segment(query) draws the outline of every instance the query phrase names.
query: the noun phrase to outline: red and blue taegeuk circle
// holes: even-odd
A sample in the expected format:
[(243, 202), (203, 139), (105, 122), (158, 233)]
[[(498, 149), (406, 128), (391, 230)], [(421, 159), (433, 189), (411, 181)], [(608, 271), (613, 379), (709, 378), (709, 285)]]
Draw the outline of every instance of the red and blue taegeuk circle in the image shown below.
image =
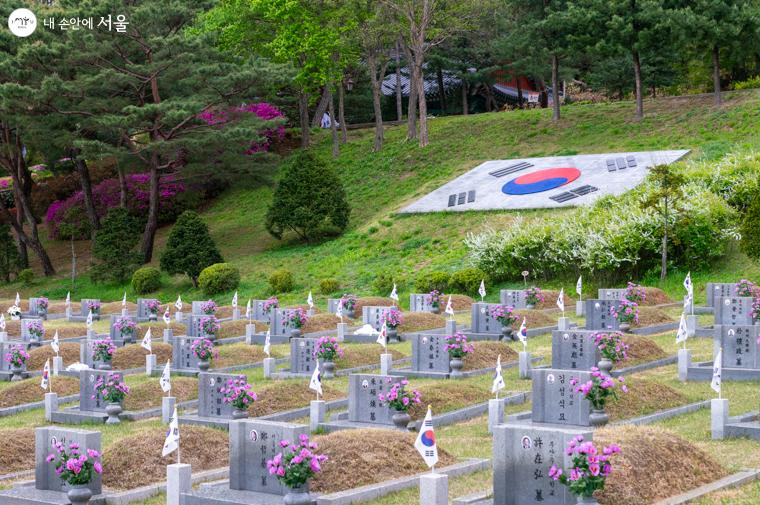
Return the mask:
[(427, 447), (431, 447), (435, 445), (435, 436), (434, 431), (430, 430), (426, 430), (428, 431), (423, 432), (421, 436), (421, 443)]
[(556, 188), (574, 181), (582, 174), (579, 169), (572, 167), (556, 167), (542, 170), (520, 176), (506, 183), (502, 188), (502, 192), (508, 195), (524, 195), (542, 192)]

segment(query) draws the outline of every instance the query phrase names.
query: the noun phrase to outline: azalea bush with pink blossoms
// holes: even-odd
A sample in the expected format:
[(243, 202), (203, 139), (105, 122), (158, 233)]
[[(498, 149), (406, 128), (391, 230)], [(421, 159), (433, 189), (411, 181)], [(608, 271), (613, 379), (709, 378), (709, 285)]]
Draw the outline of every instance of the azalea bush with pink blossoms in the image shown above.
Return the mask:
[(401, 311), (397, 307), (393, 306), (384, 310), (382, 317), (388, 327), (394, 329), (403, 324), (403, 316)]
[[(615, 390), (615, 379), (604, 375), (597, 367), (591, 367), (591, 379), (585, 383), (581, 383), (578, 379), (574, 377), (570, 379), (570, 384), (575, 387), (575, 392), (583, 394), (585, 398), (589, 401), (594, 409), (599, 410), (603, 410), (609, 398), (617, 398), (617, 394)], [(621, 385), (621, 390), (625, 393), (629, 392), (623, 376), (617, 378), (618, 383)]]
[(92, 342), (91, 347), (93, 360), (103, 362), (109, 362), (111, 361), (116, 350), (116, 347), (110, 338), (105, 338), (103, 339), (99, 339)]
[(303, 308), (297, 307), (297, 308), (288, 310), (285, 317), (288, 326), (295, 329), (299, 329), (303, 327), (309, 319), (307, 313)]
[(532, 287), (525, 290), (526, 300), (526, 304), (535, 306), (544, 301), (544, 296), (541, 291), (538, 287)]
[(343, 349), (339, 345), (336, 337), (323, 336), (318, 339), (313, 354), (316, 358), (329, 362), (333, 362), (337, 357), (343, 357), (344, 353)]
[(623, 340), (623, 334), (619, 332), (613, 332), (609, 333), (599, 332), (592, 335), (593, 339), (603, 358), (605, 358), (615, 363), (622, 361), (627, 359), (627, 352), (629, 347)]
[(746, 279), (741, 279), (736, 285), (737, 295), (741, 297), (760, 297), (760, 288), (751, 281)]
[(208, 301), (202, 303), (200, 307), (202, 312), (207, 315), (213, 315), (217, 312), (217, 307), (216, 303), (212, 300), (208, 300)]
[[(97, 395), (100, 395), (107, 403), (121, 403), (129, 392), (130, 388), (121, 380), (121, 374), (115, 373), (110, 373), (106, 376), (102, 375), (98, 377), (94, 385), (94, 389)], [(91, 397), (95, 400), (95, 394)]]
[(449, 354), (450, 358), (461, 359), (465, 357), (465, 356), (474, 352), (474, 346), (467, 341), (467, 336), (460, 332), (458, 332), (454, 335), (445, 337), (446, 342), (445, 349)]
[[(404, 378), (401, 382), (393, 383), (387, 394), (379, 393), (377, 397), (380, 403), (387, 403), (388, 406), (398, 412), (407, 412), (412, 405), (421, 403), (421, 394), (416, 389), (409, 392), (405, 391), (405, 387), (410, 383)], [(389, 376), (385, 380), (387, 384), (391, 384), (392, 380)]]
[[(250, 113), (254, 114), (264, 121), (285, 120), (285, 115), (275, 106), (266, 102), (260, 102), (258, 103), (244, 104), (237, 107), (220, 110), (207, 110), (200, 113), (198, 117), (209, 125), (221, 127), (243, 113)], [(284, 125), (280, 124), (270, 128), (266, 128), (258, 132), (261, 138), (251, 142), (249, 147), (244, 152), (249, 155), (255, 153), (268, 151), (275, 140), (283, 140), (285, 137), (285, 130)]]
[(604, 489), (606, 479), (612, 472), (612, 466), (609, 460), (612, 456), (621, 452), (620, 446), (613, 444), (605, 447), (600, 451), (594, 446), (593, 442), (584, 440), (580, 434), (570, 441), (566, 450), (566, 454), (572, 457), (572, 465), (568, 474), (554, 464), (549, 470), (549, 478), (559, 482), (568, 487), (571, 493), (577, 497), (591, 498), (595, 492)]
[(633, 303), (642, 304), (646, 299), (646, 291), (642, 286), (628, 281), (627, 285), (624, 298)]
[(26, 364), (30, 358), (30, 356), (21, 345), (17, 345), (12, 347), (10, 351), (5, 355), (5, 361), (11, 364), (11, 366), (18, 368), (22, 368)]
[(497, 320), (502, 326), (506, 327), (510, 327), (516, 322), (517, 318), (514, 314), (514, 309), (510, 306), (500, 305), (490, 307), (489, 311), (489, 315), (493, 318)]
[(635, 324), (638, 323), (639, 309), (637, 303), (624, 299), (622, 299), (617, 307), (613, 305), (610, 308), (610, 315), (615, 318), (621, 323)]
[(257, 399), (256, 393), (252, 390), (252, 386), (247, 381), (245, 376), (241, 375), (234, 379), (228, 379), (225, 385), (218, 390), (224, 395), (223, 402), (230, 404), (237, 410), (247, 410)]
[(267, 461), (267, 468), (270, 475), (275, 475), (278, 480), (289, 488), (294, 489), (299, 488), (305, 484), (314, 476), (322, 470), (322, 465), (329, 460), (326, 455), (316, 453), (318, 447), (316, 443), (310, 441), (308, 435), (302, 434), (297, 442), (292, 444), (287, 440), (280, 441), (280, 447), (285, 450), (278, 454), (272, 459)]
[(264, 301), (263, 308), (262, 308), (264, 313), (268, 315), (275, 309), (279, 308), (279, 301), (277, 297), (271, 297)]
[(200, 361), (209, 361), (213, 358), (218, 357), (218, 352), (211, 341), (205, 338), (198, 338), (193, 341), (191, 345), (191, 351)]
[(55, 463), (56, 474), (60, 477), (62, 481), (70, 485), (84, 485), (88, 484), (92, 481), (96, 474), (102, 474), (103, 469), (100, 460), (101, 456), (99, 452), (91, 449), (82, 452), (79, 443), (70, 443), (67, 449), (62, 442), (56, 441), (53, 445), (55, 452), (48, 455), (46, 459), (47, 463)]

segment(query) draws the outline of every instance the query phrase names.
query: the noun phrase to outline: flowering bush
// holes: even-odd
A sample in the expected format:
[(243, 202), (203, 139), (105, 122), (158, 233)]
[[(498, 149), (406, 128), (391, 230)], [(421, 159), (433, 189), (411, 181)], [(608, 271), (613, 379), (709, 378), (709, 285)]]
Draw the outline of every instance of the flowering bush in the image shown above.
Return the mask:
[(123, 335), (129, 335), (133, 336), (135, 334), (137, 327), (135, 321), (128, 317), (119, 317), (115, 322), (113, 326), (116, 331)]
[(47, 310), (49, 305), (49, 299), (46, 297), (39, 297), (37, 300), (37, 305), (38, 309), (43, 309)]
[(745, 279), (741, 279), (736, 285), (737, 295), (741, 297), (756, 297), (760, 296), (760, 289), (752, 281)]
[(87, 305), (89, 311), (90, 311), (95, 315), (99, 314), (101, 309), (101, 303), (98, 301), (89, 301)]
[(288, 440), (280, 440), (280, 445), (285, 451), (276, 455), (272, 460), (267, 461), (267, 467), (270, 475), (275, 475), (278, 480), (291, 489), (299, 488), (305, 484), (308, 480), (321, 471), (321, 466), (328, 460), (327, 456), (314, 453), (318, 448), (317, 444), (309, 441), (308, 435), (301, 434), (298, 443), (291, 444)]
[(468, 354), (473, 353), (474, 349), (473, 345), (468, 343), (466, 335), (462, 334), (461, 332), (457, 332), (454, 336), (445, 336), (446, 342), (445, 348), (451, 358), (459, 359), (463, 358)]
[(43, 324), (40, 320), (30, 320), (25, 322), (26, 327), (27, 331), (31, 336), (35, 337), (35, 339), (40, 340), (44, 337), (45, 331)]
[(506, 327), (510, 327), (516, 322), (517, 318), (514, 312), (514, 308), (510, 306), (500, 305), (495, 306), (491, 306), (489, 310), (489, 315), (493, 318), (497, 320), (502, 326)]
[(116, 347), (110, 338), (106, 338), (93, 341), (91, 345), (93, 360), (103, 362), (109, 362), (111, 361), (116, 350)]
[(216, 303), (212, 300), (208, 300), (208, 301), (202, 303), (201, 306), (201, 310), (204, 314), (209, 315), (213, 315), (217, 312), (217, 307)]
[(157, 299), (152, 299), (147, 301), (145, 305), (148, 310), (151, 314), (157, 314), (160, 308), (160, 303)]
[(357, 302), (356, 296), (351, 294), (344, 294), (341, 298), (341, 303), (343, 307), (346, 311), (353, 311)]
[(525, 290), (526, 300), (526, 304), (535, 306), (544, 301), (544, 297), (541, 291), (538, 287), (532, 287)]
[(26, 352), (22, 346), (18, 345), (12, 347), (10, 351), (5, 355), (5, 361), (9, 363), (13, 367), (18, 368), (22, 368), (27, 362), (30, 358), (30, 355)]
[(220, 330), (221, 326), (215, 316), (211, 315), (207, 316), (201, 317), (200, 322), (200, 327), (203, 333), (203, 334), (215, 336), (218, 331)]
[(382, 316), (382, 320), (384, 320), (386, 324), (389, 328), (394, 329), (398, 328), (403, 322), (403, 315), (401, 311), (397, 307), (393, 306), (384, 310)]
[(56, 452), (49, 454), (45, 460), (49, 463), (55, 463), (56, 474), (60, 477), (62, 481), (70, 485), (85, 485), (91, 482), (95, 474), (102, 474), (103, 469), (100, 461), (100, 452), (91, 449), (87, 449), (86, 454), (80, 453), (80, 445), (77, 443), (70, 443), (67, 451), (62, 442), (56, 441), (53, 446)]
[(300, 329), (305, 325), (308, 320), (308, 316), (306, 312), (303, 308), (297, 307), (299, 308), (292, 309), (287, 312), (285, 317), (288, 326), (295, 329)]
[[(597, 367), (591, 367), (591, 379), (585, 383), (581, 384), (577, 378), (571, 378), (570, 384), (576, 387), (575, 393), (582, 393), (587, 400), (591, 403), (594, 409), (599, 410), (603, 410), (607, 401), (611, 397), (617, 399), (617, 394), (614, 389), (615, 387), (615, 380), (602, 374)], [(621, 386), (623, 393), (628, 393), (628, 389), (622, 376), (617, 379)]]
[[(412, 405), (421, 403), (421, 396), (418, 390), (414, 390), (410, 393), (405, 391), (404, 388), (409, 382), (405, 379), (397, 383), (394, 383), (387, 394), (379, 393), (377, 397), (380, 403), (387, 403), (387, 405), (398, 412), (406, 412)], [(385, 379), (386, 383), (390, 384), (393, 380), (389, 377)]]
[(325, 361), (332, 362), (338, 357), (343, 357), (344, 353), (343, 349), (340, 347), (336, 338), (324, 336), (318, 339), (313, 354), (316, 357)]
[(615, 444), (602, 448), (601, 454), (591, 441), (585, 442), (583, 436), (579, 435), (570, 441), (566, 450), (566, 454), (572, 457), (572, 467), (568, 475), (563, 472), (561, 468), (554, 465), (549, 469), (549, 477), (556, 481), (560, 481), (563, 485), (567, 486), (573, 495), (586, 498), (592, 497), (595, 491), (604, 489), (605, 480), (612, 472), (612, 467), (609, 461), (610, 457), (621, 452), (620, 447)]
[[(215, 125), (220, 127), (242, 113), (253, 113), (261, 119), (269, 121), (280, 120), (285, 120), (284, 114), (275, 106), (266, 102), (258, 102), (260, 103), (244, 104), (237, 107), (224, 110), (207, 110), (200, 113), (198, 117), (209, 125)], [(259, 139), (252, 141), (244, 153), (248, 155), (259, 152), (264, 152), (268, 151), (274, 139), (283, 140), (285, 135), (284, 125), (280, 124), (270, 128), (266, 128), (258, 132)]]
[(213, 358), (215, 358), (218, 356), (218, 352), (215, 348), (213, 344), (209, 339), (203, 338), (198, 338), (193, 341), (191, 345), (191, 350), (198, 359), (202, 361), (209, 361)]
[(263, 305), (263, 311), (266, 315), (270, 314), (272, 310), (279, 308), (279, 302), (277, 297), (271, 297), (265, 301)]
[(440, 308), (441, 299), (443, 295), (440, 291), (434, 289), (429, 293), (425, 296), (426, 303), (430, 304), (432, 308)]
[[(117, 373), (109, 373), (106, 377), (102, 375), (98, 377), (94, 385), (95, 392), (103, 398), (108, 403), (121, 403), (129, 392), (130, 388), (125, 383), (121, 381), (121, 375)], [(91, 397), (95, 400), (95, 394)]]
[(234, 379), (228, 379), (225, 386), (222, 386), (219, 391), (224, 395), (223, 402), (230, 404), (237, 410), (247, 410), (252, 403), (257, 400), (257, 394), (252, 390), (252, 386), (248, 384), (245, 376), (241, 375)]
[(646, 291), (642, 286), (628, 281), (625, 293), (625, 297), (628, 301), (633, 302), (637, 304), (642, 304), (646, 299)]
[(610, 307), (610, 314), (621, 323), (635, 324), (638, 323), (638, 319), (639, 311), (637, 303), (625, 299), (620, 301), (619, 306), (615, 307), (614, 305)]
[(627, 353), (629, 346), (624, 342), (622, 333), (618, 332), (606, 333), (600, 332), (593, 335), (595, 343), (603, 358), (605, 358), (615, 363), (627, 359)]

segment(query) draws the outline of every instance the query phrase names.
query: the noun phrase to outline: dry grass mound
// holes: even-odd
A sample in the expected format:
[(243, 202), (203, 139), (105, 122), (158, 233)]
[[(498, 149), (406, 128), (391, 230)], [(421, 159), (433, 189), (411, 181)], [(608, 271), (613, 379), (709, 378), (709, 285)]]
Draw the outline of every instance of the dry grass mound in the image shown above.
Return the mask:
[[(340, 321), (334, 314), (326, 313), (319, 314), (316, 314), (309, 318), (307, 322), (302, 329), (302, 333), (322, 332), (336, 329), (337, 325)], [(344, 318), (344, 321), (348, 321), (348, 318)]]
[(399, 333), (412, 333), (427, 330), (441, 328), (445, 326), (446, 317), (440, 314), (436, 314), (419, 312), (409, 312), (407, 313), (403, 313), (403, 322), (398, 329)]
[(515, 309), (515, 313), (518, 321), (513, 325), (515, 330), (517, 330), (522, 322), (524, 317), (528, 328), (539, 328), (552, 326), (556, 326), (558, 322), (556, 315), (541, 310), (519, 309)]
[[(141, 340), (145, 333), (150, 327), (152, 337), (154, 342), (161, 339), (163, 336), (163, 330), (167, 328), (166, 324), (160, 319), (157, 321), (138, 323), (136, 339)], [(173, 321), (167, 326), (173, 331), (173, 335), (178, 336), (187, 334), (187, 328), (184, 324)]]
[[(48, 327), (48, 323), (44, 322), (45, 330), (44, 340), (52, 340), (56, 331), (58, 331), (60, 339), (75, 337), (84, 337), (87, 333), (87, 329), (85, 323), (69, 323), (64, 326), (58, 326), (55, 328)], [(11, 338), (16, 337), (20, 338), (21, 332), (21, 320), (6, 320), (6, 331)]]
[[(130, 392), (125, 399), (124, 404), (124, 410), (135, 411), (161, 406), (162, 397), (166, 395), (161, 389), (158, 381), (154, 380), (149, 380), (130, 387)], [(198, 383), (196, 379), (192, 378), (175, 376), (171, 378), (171, 395), (177, 398), (178, 403), (196, 399), (198, 395)]]
[[(219, 357), (213, 360), (213, 368), (222, 368), (231, 366), (262, 362), (266, 356), (263, 351), (263, 346), (257, 346), (249, 345), (242, 343), (218, 346)], [(277, 357), (277, 352), (273, 351), (271, 356)]]
[(662, 290), (658, 288), (650, 287), (644, 287), (646, 295), (646, 301), (642, 304), (646, 306), (659, 305), (673, 303), (673, 300)]
[(474, 353), (466, 357), (464, 361), (464, 370), (473, 370), (492, 367), (496, 367), (496, 360), (500, 354), (502, 359), (502, 364), (514, 361), (518, 358), (518, 354), (505, 343), (493, 341), (477, 341), (472, 343), (475, 349)]
[(666, 352), (654, 341), (646, 337), (630, 334), (624, 336), (624, 340), (629, 346), (628, 355), (628, 359), (622, 363), (618, 364), (618, 368), (622, 368), (667, 357)]
[[(118, 348), (113, 355), (112, 366), (114, 370), (128, 370), (126, 369), (145, 367), (145, 356), (149, 353), (138, 344), (131, 344)], [(152, 353), (156, 355), (156, 361), (157, 365), (165, 364), (167, 360), (170, 360), (172, 356), (172, 345), (154, 341), (152, 344)]]
[(658, 427), (650, 426), (623, 426), (602, 428), (594, 433), (594, 441), (597, 447), (616, 443), (622, 448), (622, 453), (613, 457), (613, 472), (606, 482), (604, 491), (598, 494), (597, 499), (603, 505), (640, 505), (649, 504), (688, 491), (726, 476), (727, 472), (709, 455), (691, 443), (670, 432)]
[[(473, 298), (466, 295), (456, 294), (451, 294), (452, 306), (455, 311), (466, 311), (470, 310), (471, 306), (474, 302)], [(448, 293), (444, 297), (442, 311), (445, 306), (448, 300)]]
[[(383, 350), (378, 344), (352, 344), (342, 347), (344, 350), (344, 356), (335, 361), (337, 370), (366, 365), (375, 364), (379, 367), (379, 355)], [(393, 357), (393, 361), (403, 358), (404, 354), (394, 348), (389, 348), (388, 351)]]
[[(398, 431), (373, 429), (339, 431), (314, 438), (319, 446), (319, 452), (327, 455), (329, 459), (323, 466), (323, 470), (311, 482), (310, 487), (313, 491), (321, 493), (332, 493), (423, 472), (428, 469), (413, 447), (415, 434)], [(439, 446), (438, 450), (440, 467), (454, 464), (456, 460)]]
[[(281, 382), (271, 382), (263, 385), (255, 384), (253, 388), (257, 395), (258, 399), (249, 409), (250, 417), (258, 417), (308, 406), (316, 397), (314, 392), (308, 388), (307, 383)], [(344, 398), (345, 394), (323, 383), (322, 388), (324, 393), (321, 399), (328, 401)]]
[(674, 321), (674, 319), (660, 308), (654, 307), (643, 306), (639, 308), (639, 317), (638, 323), (633, 326), (637, 327), (645, 327)]
[[(30, 355), (30, 360), (27, 365), (28, 370), (41, 370), (44, 366), (46, 360), (50, 359), (52, 368), (52, 359), (55, 355), (51, 347), (47, 345), (32, 349), (29, 353)], [(60, 344), (59, 355), (63, 358), (64, 366), (80, 361), (80, 344), (72, 342), (65, 342)]]
[[(123, 309), (121, 300), (117, 301), (111, 302), (101, 302), (101, 314), (105, 316), (111, 314), (121, 314), (122, 309)], [(130, 312), (137, 312), (137, 307), (136, 303), (131, 302), (127, 300), (126, 307)], [(77, 312), (80, 305), (79, 302), (72, 301), (72, 311)], [(65, 301), (64, 303), (64, 312), (65, 310)]]
[(617, 391), (618, 396), (617, 400), (614, 399), (607, 404), (606, 411), (613, 421), (632, 418), (683, 405), (687, 403), (687, 398), (678, 391), (666, 385), (649, 380), (632, 378), (626, 380), (629, 389), (629, 393), (624, 393), (620, 390)]
[(362, 311), (363, 306), (392, 306), (396, 304), (392, 299), (384, 297), (362, 297), (357, 299), (354, 309), (354, 314), (357, 319), (361, 319)]
[[(0, 408), (15, 406), (30, 403), (42, 401), (47, 390), (40, 389), (40, 379), (38, 376), (18, 382), (14, 383), (8, 387), (0, 390)], [(61, 397), (79, 393), (79, 380), (68, 377), (55, 377), (52, 381), (52, 390)]]
[(0, 437), (5, 440), (13, 443), (7, 443), (3, 451), (0, 451), (0, 474), (8, 474), (30, 469), (34, 468), (35, 440), (35, 433), (33, 428), (23, 428), (19, 429), (6, 429), (0, 430)]
[[(166, 480), (166, 465), (176, 462), (176, 453), (162, 459), (161, 454), (166, 434), (165, 428), (161, 427), (122, 438), (105, 449), (103, 456), (103, 484), (111, 489), (120, 490), (131, 489)], [(191, 464), (194, 471), (201, 471), (225, 467), (229, 462), (229, 436), (226, 431), (198, 426), (182, 425), (182, 461)]]
[[(557, 300), (559, 296), (559, 291), (551, 290), (541, 290), (544, 297), (544, 301), (537, 304), (535, 308), (539, 310), (552, 309), (559, 310), (556, 304)], [(563, 296), (564, 302), (566, 309), (574, 306), (575, 299), (570, 298), (566, 292)]]
[[(221, 328), (218, 334), (218, 338), (222, 338), (239, 337), (245, 335), (245, 328), (248, 323), (248, 319), (241, 319), (233, 321), (228, 321), (221, 323)], [(255, 320), (250, 321), (255, 325), (257, 333), (265, 332), (269, 326), (267, 322)]]
[(484, 402), (491, 398), (490, 389), (486, 390), (471, 383), (457, 380), (453, 381), (438, 381), (417, 387), (412, 383), (405, 388), (417, 389), (421, 395), (421, 403), (412, 406), (408, 412), (414, 420), (425, 418), (428, 405), (432, 405), (435, 413), (438, 414), (455, 410), (471, 405)]

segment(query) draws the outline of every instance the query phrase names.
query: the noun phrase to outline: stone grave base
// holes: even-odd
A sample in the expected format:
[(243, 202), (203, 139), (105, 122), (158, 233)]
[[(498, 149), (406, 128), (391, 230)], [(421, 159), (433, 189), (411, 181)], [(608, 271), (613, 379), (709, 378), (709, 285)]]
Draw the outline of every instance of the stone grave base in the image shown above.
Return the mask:
[[(36, 489), (33, 482), (28, 482), (0, 492), (0, 502), (4, 505), (68, 505), (71, 504), (64, 492), (41, 490)], [(90, 500), (90, 505), (106, 505), (106, 496), (102, 494), (93, 496)]]
[(202, 417), (195, 414), (185, 414), (178, 417), (179, 424), (195, 425), (222, 429), (227, 430), (229, 429), (229, 424), (232, 420), (231, 418), (213, 417)]
[(760, 440), (760, 422), (756, 421), (750, 421), (746, 422), (730, 422), (725, 425), (724, 430), (724, 438), (739, 438), (744, 437), (756, 440)]
[[(10, 381), (13, 375), (13, 373), (9, 371), (0, 371), (0, 381)], [(21, 374), (24, 379), (26, 379), (32, 376), (32, 372), (26, 371)]]
[(335, 414), (329, 421), (319, 424), (319, 428), (327, 432), (331, 432), (352, 429), (381, 429), (396, 430), (393, 424), (365, 423), (352, 421), (348, 420), (348, 413), (346, 412)]
[[(214, 484), (202, 485), (197, 489), (187, 493), (183, 493), (181, 497), (183, 505), (282, 505), (284, 496), (257, 492), (241, 490), (231, 490), (228, 482)], [(312, 505), (316, 505), (316, 495), (313, 496)]]
[(108, 416), (105, 412), (87, 411), (82, 411), (77, 407), (72, 407), (60, 410), (51, 412), (51, 420), (53, 423), (72, 424), (84, 424), (88, 423), (93, 424), (100, 424), (104, 423)]
[[(288, 335), (270, 335), (270, 342), (272, 345), (279, 344), (287, 344), (290, 339)], [(262, 333), (258, 333), (251, 336), (251, 344), (262, 345), (265, 345), (266, 335)], [(245, 337), (243, 337), (244, 342)]]
[[(722, 367), (722, 380), (737, 381), (760, 381), (760, 369), (754, 369), (734, 368)], [(711, 381), (713, 372), (713, 361), (708, 362), (699, 362), (695, 364), (687, 369), (687, 381)]]

